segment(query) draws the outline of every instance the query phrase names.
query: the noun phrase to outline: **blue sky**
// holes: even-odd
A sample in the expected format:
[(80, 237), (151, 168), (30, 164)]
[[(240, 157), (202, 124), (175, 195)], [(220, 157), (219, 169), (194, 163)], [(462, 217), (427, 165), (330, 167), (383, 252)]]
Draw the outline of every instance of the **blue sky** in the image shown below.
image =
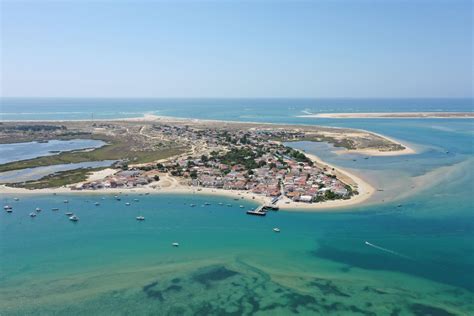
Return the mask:
[(1, 0), (1, 95), (7, 96), (124, 97), (471, 97), (473, 93), (472, 27), (473, 10), (471, 1), (213, 1), (82, 1), (9, 1)]

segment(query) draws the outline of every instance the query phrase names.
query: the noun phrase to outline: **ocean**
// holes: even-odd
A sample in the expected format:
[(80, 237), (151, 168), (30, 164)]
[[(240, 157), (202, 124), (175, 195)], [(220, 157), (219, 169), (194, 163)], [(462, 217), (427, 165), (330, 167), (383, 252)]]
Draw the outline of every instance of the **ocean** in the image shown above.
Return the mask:
[[(19, 119), (79, 119), (108, 118), (139, 116), (148, 113), (181, 117), (335, 126), (365, 129), (383, 134), (408, 144), (417, 150), (416, 155), (375, 157), (351, 154), (338, 154), (330, 145), (304, 142), (291, 144), (359, 175), (379, 189), (368, 204), (327, 212), (271, 212), (264, 219), (245, 215), (245, 209), (255, 206), (252, 202), (214, 196), (192, 195), (139, 195), (131, 193), (118, 202), (110, 195), (27, 195), (1, 197), (14, 207), (12, 214), (0, 213), (0, 315), (277, 315), (471, 315), (474, 310), (474, 181), (474, 121), (470, 119), (320, 119), (296, 117), (304, 112), (472, 111), (472, 99), (398, 100), (329, 99), (325, 100), (296, 99), (232, 100), (88, 100), (2, 99), (2, 120)], [(81, 217), (78, 223), (71, 223), (64, 214), (68, 209)], [(33, 219), (27, 215), (39, 206), (43, 210)], [(140, 223), (134, 219), (140, 214), (147, 219)], [(273, 227), (280, 227), (281, 233), (273, 233)], [(172, 242), (179, 242), (180, 247), (172, 247)]]

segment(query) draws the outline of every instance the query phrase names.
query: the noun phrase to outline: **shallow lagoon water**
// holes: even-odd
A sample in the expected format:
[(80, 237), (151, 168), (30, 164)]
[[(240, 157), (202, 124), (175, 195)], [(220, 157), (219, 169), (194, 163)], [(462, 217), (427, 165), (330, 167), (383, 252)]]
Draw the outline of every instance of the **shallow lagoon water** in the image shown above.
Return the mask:
[(21, 169), (2, 172), (0, 172), (0, 183), (16, 183), (37, 180), (49, 175), (60, 172), (84, 168), (90, 168), (107, 167), (112, 165), (117, 160), (104, 160), (102, 161), (95, 161), (75, 163), (63, 164), (59, 164), (55, 165)]
[(105, 142), (99, 140), (85, 139), (74, 139), (72, 140), (50, 140), (46, 142), (26, 142), (20, 143), (0, 144), (0, 151), (1, 155), (0, 160), (0, 164), (3, 164), (15, 161), (37, 158), (38, 157), (55, 155), (65, 151), (69, 151), (93, 148), (98, 148), (104, 146)]
[[(420, 198), (406, 200), (402, 210), (395, 203), (347, 212), (329, 213), (311, 213), (270, 212), (265, 218), (248, 216), (237, 204), (253, 207), (252, 203), (210, 196), (156, 195), (144, 196), (130, 195), (117, 202), (111, 195), (52, 195), (48, 196), (20, 196), (20, 201), (13, 202), (13, 214), (1, 213), (2, 255), (0, 306), (3, 315), (50, 314), (86, 315), (93, 312), (108, 314), (145, 313), (196, 314), (253, 313), (270, 315), (294, 313), (309, 314), (375, 314), (425, 315), (414, 311), (433, 308), (441, 315), (466, 315), (474, 306), (472, 267), (474, 249), (472, 242), (473, 224), (460, 217), (446, 215), (441, 218), (419, 219), (408, 216), (418, 208), (429, 207), (433, 213), (439, 210)], [(81, 218), (78, 223), (71, 223), (65, 214), (66, 210), (72, 211)], [(43, 209), (35, 219), (27, 215), (37, 207)], [(146, 216), (144, 223), (134, 220), (137, 215)], [(271, 230), (278, 226), (282, 231), (278, 235)], [(180, 242), (180, 248), (171, 247), (172, 242)], [(441, 188), (432, 188), (430, 194), (435, 194)], [(380, 248), (366, 246), (365, 240)]]
[[(18, 203), (7, 197), (14, 209), (12, 214), (0, 213), (0, 251), (2, 260), (0, 280), (0, 314), (5, 315), (83, 315), (98, 314), (223, 315), (227, 314), (284, 315), (470, 315), (474, 309), (474, 269), (473, 130), (473, 121), (444, 119), (408, 120), (322, 120), (284, 116), (277, 109), (267, 121), (362, 128), (384, 134), (414, 145), (419, 151), (417, 155), (392, 157), (371, 157), (366, 160), (363, 155), (335, 155), (329, 145), (296, 144), (332, 163), (356, 172), (385, 191), (377, 192), (370, 204), (333, 212), (273, 212), (262, 218), (245, 215), (245, 209), (253, 204), (214, 196), (175, 195), (124, 196), (119, 203), (110, 195), (76, 195), (20, 196)], [(75, 225), (64, 214), (68, 208), (81, 218)], [(230, 109), (219, 118), (242, 116), (237, 109)], [(27, 215), (38, 206), (44, 210), (34, 219)], [(143, 223), (134, 220), (139, 214), (147, 217)], [(273, 226), (282, 229), (280, 234), (272, 232)], [(171, 247), (171, 242), (180, 242), (180, 248)], [(266, 117), (256, 115), (256, 120), (264, 121)], [(68, 206), (63, 201), (70, 200)]]

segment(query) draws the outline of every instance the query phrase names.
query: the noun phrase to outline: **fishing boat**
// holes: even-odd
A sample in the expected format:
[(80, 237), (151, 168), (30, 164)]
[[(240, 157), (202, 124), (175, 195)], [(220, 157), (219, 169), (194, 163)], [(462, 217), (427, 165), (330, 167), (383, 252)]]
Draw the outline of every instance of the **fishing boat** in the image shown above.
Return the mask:
[(273, 231), (277, 233), (281, 232), (280, 231), (280, 229), (278, 228), (273, 228)]
[(174, 247), (179, 247), (179, 243), (175, 242), (173, 242), (172, 245)]
[(79, 217), (75, 216), (77, 215), (73, 215), (69, 217), (69, 220), (75, 222), (79, 221)]
[(5, 211), (7, 211), (12, 209), (12, 206), (8, 205), (5, 205), (4, 208)]
[(141, 221), (145, 220), (145, 217), (143, 216), (138, 216), (137, 215), (136, 220)]
[(32, 212), (28, 215), (31, 217), (35, 217), (38, 215), (36, 213)]

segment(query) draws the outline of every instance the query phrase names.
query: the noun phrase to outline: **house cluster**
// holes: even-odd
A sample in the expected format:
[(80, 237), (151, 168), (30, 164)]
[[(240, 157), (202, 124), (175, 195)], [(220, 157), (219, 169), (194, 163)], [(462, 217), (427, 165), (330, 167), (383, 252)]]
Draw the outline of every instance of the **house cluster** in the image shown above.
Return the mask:
[(101, 180), (86, 182), (75, 185), (72, 189), (75, 190), (93, 190), (107, 188), (133, 188), (142, 186), (147, 185), (153, 181), (157, 180), (158, 171), (154, 170), (149, 171), (137, 170), (124, 170), (116, 173)]
[(224, 135), (234, 141), (226, 143), (226, 151), (222, 153), (214, 153), (210, 157), (204, 156), (199, 158), (193, 157), (184, 158), (164, 165), (163, 168), (174, 176), (181, 176), (189, 180), (189, 184), (193, 186), (231, 190), (244, 190), (271, 197), (276, 197), (283, 195), (295, 201), (311, 203), (331, 199), (349, 198), (352, 193), (351, 187), (342, 182), (333, 175), (315, 165), (303, 154), (269, 139), (276, 136), (270, 133), (258, 131), (254, 133), (248, 131)]
[(279, 129), (250, 129), (246, 130), (238, 129), (195, 129), (187, 126), (155, 125), (153, 129), (155, 134), (160, 136), (162, 140), (185, 143), (193, 150), (188, 157), (175, 157), (166, 162), (149, 164), (140, 170), (136, 169), (121, 171), (100, 181), (87, 182), (79, 185), (74, 189), (123, 188), (130, 188), (146, 185), (157, 178), (159, 173), (168, 173), (172, 176), (180, 177), (190, 186), (213, 188), (228, 190), (243, 190), (270, 197), (286, 196), (292, 200), (311, 203), (332, 199), (349, 198), (353, 193), (351, 187), (342, 182), (328, 171), (317, 166), (303, 153), (281, 144), (277, 140), (283, 139), (288, 140), (302, 138), (302, 133), (298, 131), (290, 131)]
[(319, 168), (305, 164), (297, 163), (293, 162), (288, 162), (288, 171), (283, 182), (284, 192), (283, 194), (294, 201), (305, 202), (316, 202), (329, 199), (342, 198), (349, 198), (352, 193), (352, 189), (332, 175), (329, 175)]

